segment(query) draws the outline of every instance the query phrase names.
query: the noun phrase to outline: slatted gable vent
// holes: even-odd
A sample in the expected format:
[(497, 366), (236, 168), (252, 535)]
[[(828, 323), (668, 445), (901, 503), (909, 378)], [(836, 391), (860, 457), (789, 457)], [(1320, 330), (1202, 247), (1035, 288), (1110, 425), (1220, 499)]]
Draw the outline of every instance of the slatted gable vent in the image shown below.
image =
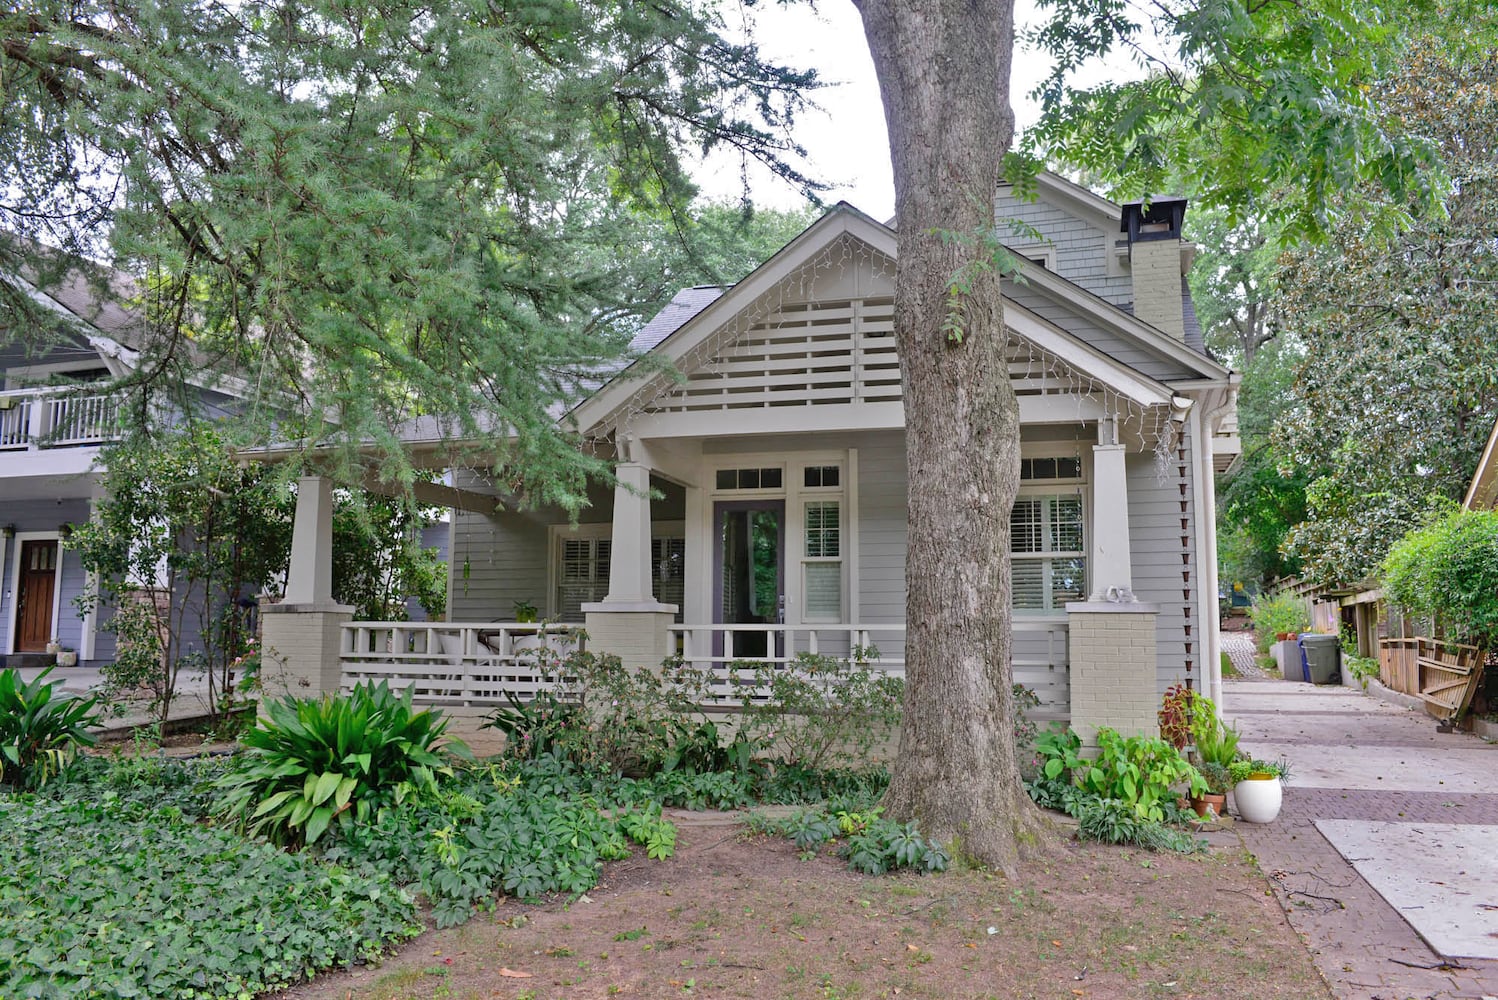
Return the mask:
[[(698, 412), (716, 410), (898, 402), (903, 398), (894, 334), (892, 296), (871, 297), (784, 304), (743, 328), (736, 336), (725, 329), (720, 345), (699, 362), (684, 365), (685, 383), (673, 386), (646, 408), (651, 412)], [(1018, 395), (1074, 394), (1102, 388), (1057, 358), (1034, 351), (1026, 341), (1012, 335), (1006, 359), (1014, 389)]]

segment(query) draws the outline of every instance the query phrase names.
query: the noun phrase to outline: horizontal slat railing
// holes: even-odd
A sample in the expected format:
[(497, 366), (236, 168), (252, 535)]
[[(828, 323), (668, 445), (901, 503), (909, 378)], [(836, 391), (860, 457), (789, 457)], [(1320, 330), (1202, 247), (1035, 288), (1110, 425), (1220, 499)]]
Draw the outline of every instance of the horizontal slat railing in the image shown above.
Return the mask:
[(490, 706), (505, 704), (507, 692), (526, 702), (557, 679), (548, 670), (564, 655), (581, 647), (582, 641), (576, 627), (513, 622), (467, 623), (425, 622), (354, 622), (343, 625), (340, 658), (343, 691), (365, 681), (386, 681), (395, 689), (413, 688), (413, 702), (425, 704)]
[[(508, 693), (525, 702), (556, 684), (555, 666), (569, 653), (584, 646), (577, 625), (519, 623), (363, 622), (343, 625), (340, 651), (341, 685), (344, 691), (362, 682), (386, 681), (395, 689), (413, 688), (413, 702), (437, 705), (492, 706), (506, 704)], [(772, 669), (794, 669), (798, 654), (808, 653), (847, 658), (860, 649), (868, 653), (872, 669), (897, 677), (904, 677), (906, 627), (902, 624), (837, 623), (812, 625), (671, 625), (672, 646), (686, 663), (710, 674), (710, 707), (733, 708), (748, 700), (761, 701), (768, 692), (756, 686), (755, 671), (766, 664)], [(1066, 622), (1015, 619), (1013, 678), (1036, 693), (1041, 703), (1030, 715), (1040, 721), (1067, 721), (1070, 713)]]

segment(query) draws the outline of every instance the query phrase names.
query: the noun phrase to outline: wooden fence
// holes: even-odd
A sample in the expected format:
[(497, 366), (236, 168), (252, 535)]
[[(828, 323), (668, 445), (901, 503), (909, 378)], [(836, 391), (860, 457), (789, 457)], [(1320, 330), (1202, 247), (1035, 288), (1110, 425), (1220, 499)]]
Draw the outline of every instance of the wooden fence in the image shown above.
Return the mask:
[(1458, 717), (1467, 709), (1481, 681), (1483, 670), (1483, 652), (1476, 647), (1422, 637), (1382, 639), (1379, 645), (1380, 682), (1390, 689), (1420, 698), (1429, 714), (1445, 722)]

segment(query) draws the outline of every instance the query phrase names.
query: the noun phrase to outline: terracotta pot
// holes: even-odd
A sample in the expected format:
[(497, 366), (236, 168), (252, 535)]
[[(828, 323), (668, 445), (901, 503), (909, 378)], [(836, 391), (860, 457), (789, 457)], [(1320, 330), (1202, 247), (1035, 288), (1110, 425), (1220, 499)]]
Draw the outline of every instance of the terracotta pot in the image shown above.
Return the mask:
[(1277, 775), (1252, 775), (1235, 785), (1234, 798), (1238, 813), (1244, 821), (1252, 823), (1270, 823), (1276, 819), (1281, 808), (1283, 799), (1282, 784)]
[(1207, 818), (1209, 808), (1215, 816), (1222, 816), (1225, 812), (1226, 794), (1204, 793), (1199, 797), (1191, 799), (1190, 805), (1200, 818)]

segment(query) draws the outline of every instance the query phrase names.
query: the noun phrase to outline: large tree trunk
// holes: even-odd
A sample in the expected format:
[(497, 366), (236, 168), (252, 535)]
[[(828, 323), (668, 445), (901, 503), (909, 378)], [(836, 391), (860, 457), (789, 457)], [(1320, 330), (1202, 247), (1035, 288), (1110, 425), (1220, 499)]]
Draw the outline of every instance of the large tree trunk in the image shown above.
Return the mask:
[[(993, 228), (999, 167), (1014, 131), (1008, 91), (1013, 45), (1013, 0), (857, 0), (881, 86), (893, 161), (898, 239), (895, 323), (903, 382), (909, 480), (907, 565), (907, 684), (900, 746), (885, 804), (892, 818), (918, 820), (924, 835), (954, 846), (959, 855), (1012, 872), (1023, 848), (1049, 842), (1048, 827), (1023, 790), (1012, 740), (1010, 518), (1019, 478), (1019, 407), (1008, 376), (998, 273), (983, 261), (982, 236)], [(960, 298), (951, 301), (948, 289), (960, 271), (966, 277)], [(951, 318), (960, 320), (960, 333), (943, 327)]]

